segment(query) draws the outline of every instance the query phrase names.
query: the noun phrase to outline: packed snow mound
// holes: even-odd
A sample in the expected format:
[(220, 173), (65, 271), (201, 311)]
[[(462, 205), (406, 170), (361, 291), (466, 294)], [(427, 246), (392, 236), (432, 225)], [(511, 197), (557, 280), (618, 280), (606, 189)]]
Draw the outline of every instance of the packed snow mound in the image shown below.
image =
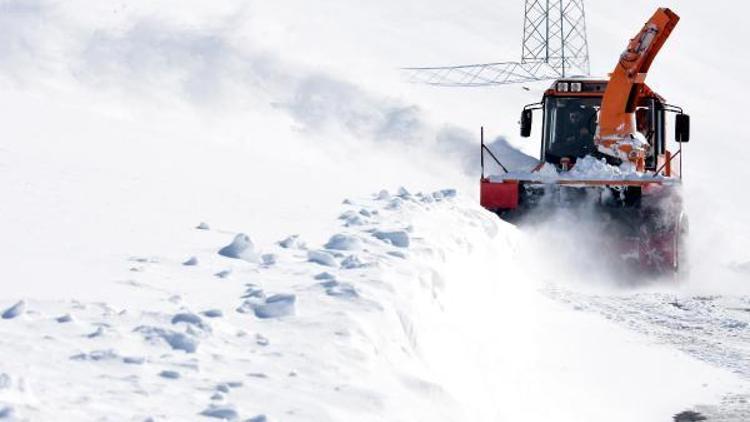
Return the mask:
[[(236, 235), (232, 242), (218, 251), (218, 254), (229, 258), (240, 259), (251, 262), (258, 262), (259, 259), (256, 253), (254, 244), (248, 235), (240, 233)], [(197, 257), (196, 259), (193, 265), (197, 264)]]
[(308, 261), (311, 262), (316, 263), (323, 266), (334, 267), (338, 267), (339, 263), (332, 254), (326, 251), (322, 250), (311, 250), (307, 252)]
[(582, 158), (578, 159), (572, 169), (562, 175), (562, 178), (569, 179), (585, 179), (608, 180), (640, 179), (646, 177), (654, 177), (637, 172), (631, 163), (627, 162), (619, 166), (615, 166), (608, 164), (604, 158), (596, 158), (589, 155)]
[(384, 231), (376, 230), (372, 235), (378, 239), (400, 248), (408, 248), (410, 244), (410, 238), (408, 233), (404, 230), (388, 231)]
[(357, 237), (349, 235), (343, 234), (336, 234), (331, 237), (329, 241), (325, 244), (325, 248), (334, 250), (347, 251), (354, 251), (362, 249), (363, 245), (362, 241)]
[(293, 294), (276, 294), (265, 299), (263, 303), (254, 306), (254, 313), (256, 317), (263, 319), (274, 318), (278, 318), (286, 316), (294, 315), (295, 311), (296, 296)]
[(292, 235), (278, 242), (279, 246), (286, 249), (305, 249), (306, 245), (304, 241), (300, 239), (300, 235)]

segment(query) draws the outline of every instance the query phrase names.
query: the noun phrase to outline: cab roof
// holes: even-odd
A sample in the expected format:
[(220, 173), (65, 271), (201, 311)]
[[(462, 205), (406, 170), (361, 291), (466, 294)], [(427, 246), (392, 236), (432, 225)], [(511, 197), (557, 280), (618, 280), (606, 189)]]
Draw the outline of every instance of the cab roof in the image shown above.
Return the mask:
[[(545, 92), (544, 96), (571, 96), (594, 97), (599, 97), (603, 96), (607, 88), (608, 80), (606, 79), (587, 77), (570, 77), (557, 79)], [(665, 99), (645, 84), (641, 84), (639, 95), (642, 98), (655, 98), (662, 102), (666, 102)]]

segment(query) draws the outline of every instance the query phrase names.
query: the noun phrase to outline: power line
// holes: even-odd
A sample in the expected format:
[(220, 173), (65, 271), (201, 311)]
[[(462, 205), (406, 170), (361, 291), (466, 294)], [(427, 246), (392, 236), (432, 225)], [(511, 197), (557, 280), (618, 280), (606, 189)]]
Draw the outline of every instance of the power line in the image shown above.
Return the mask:
[(589, 52), (586, 29), (585, 10), (583, 0), (526, 0), (524, 11), (524, 20), (521, 59), (518, 63), (512, 61), (454, 66), (404, 68), (410, 82), (441, 86), (472, 87), (509, 84), (552, 79), (569, 76), (586, 76), (590, 74)]

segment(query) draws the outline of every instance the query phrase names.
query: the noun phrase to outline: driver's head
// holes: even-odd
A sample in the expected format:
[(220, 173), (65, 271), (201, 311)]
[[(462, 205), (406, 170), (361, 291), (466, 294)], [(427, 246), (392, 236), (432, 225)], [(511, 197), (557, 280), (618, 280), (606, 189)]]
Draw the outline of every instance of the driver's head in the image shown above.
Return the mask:
[(636, 112), (636, 116), (637, 130), (643, 132), (648, 130), (649, 125), (649, 121), (648, 119), (649, 115), (647, 109), (638, 109)]
[(569, 120), (571, 124), (577, 125), (581, 122), (582, 118), (582, 112), (578, 110), (574, 110), (570, 112), (569, 116)]

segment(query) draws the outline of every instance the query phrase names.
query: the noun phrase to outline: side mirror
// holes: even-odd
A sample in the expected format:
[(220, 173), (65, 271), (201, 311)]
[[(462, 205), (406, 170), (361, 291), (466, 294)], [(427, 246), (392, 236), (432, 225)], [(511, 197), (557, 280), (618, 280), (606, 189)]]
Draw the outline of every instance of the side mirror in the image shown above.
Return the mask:
[(690, 116), (686, 114), (677, 114), (675, 121), (675, 138), (676, 142), (681, 143), (685, 143), (689, 142), (690, 136)]
[(530, 137), (532, 128), (532, 119), (533, 115), (531, 109), (524, 109), (521, 116), (520, 129), (520, 136), (526, 138)]

